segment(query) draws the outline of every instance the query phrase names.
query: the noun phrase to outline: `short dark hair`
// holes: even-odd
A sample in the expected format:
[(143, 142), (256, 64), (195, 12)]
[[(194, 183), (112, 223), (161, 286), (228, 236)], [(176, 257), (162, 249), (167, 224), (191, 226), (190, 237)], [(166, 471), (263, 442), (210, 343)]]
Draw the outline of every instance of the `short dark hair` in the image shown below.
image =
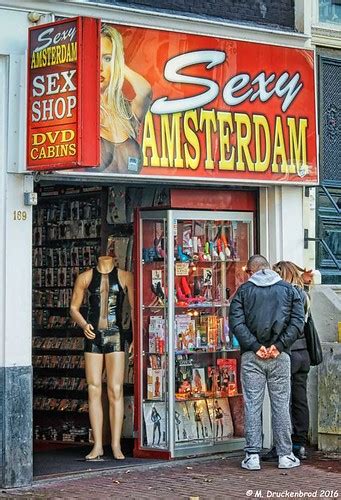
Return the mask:
[(270, 269), (270, 265), (267, 259), (263, 256), (259, 254), (257, 254), (250, 257), (247, 263), (247, 269), (251, 270), (252, 272), (256, 272), (263, 269)]

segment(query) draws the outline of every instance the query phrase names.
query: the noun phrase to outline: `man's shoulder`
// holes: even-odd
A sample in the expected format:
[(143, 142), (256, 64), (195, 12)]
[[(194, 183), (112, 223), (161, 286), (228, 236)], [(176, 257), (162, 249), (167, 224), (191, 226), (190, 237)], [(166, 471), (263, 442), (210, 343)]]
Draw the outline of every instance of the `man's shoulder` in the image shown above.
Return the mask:
[(256, 284), (249, 280), (241, 285), (238, 289), (238, 293), (239, 291), (241, 292), (246, 291), (252, 289), (259, 289), (263, 290), (265, 289), (269, 289), (269, 290), (274, 287), (279, 287), (289, 292), (294, 290), (294, 287), (289, 283), (283, 280), (281, 280), (273, 284), (268, 286), (262, 287), (257, 286)]

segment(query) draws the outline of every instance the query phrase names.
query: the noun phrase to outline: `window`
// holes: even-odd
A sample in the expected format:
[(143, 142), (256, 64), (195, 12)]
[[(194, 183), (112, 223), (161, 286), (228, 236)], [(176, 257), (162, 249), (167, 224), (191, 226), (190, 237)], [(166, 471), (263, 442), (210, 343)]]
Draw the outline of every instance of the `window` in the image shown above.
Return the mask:
[(341, 0), (319, 0), (319, 22), (337, 24), (341, 26)]

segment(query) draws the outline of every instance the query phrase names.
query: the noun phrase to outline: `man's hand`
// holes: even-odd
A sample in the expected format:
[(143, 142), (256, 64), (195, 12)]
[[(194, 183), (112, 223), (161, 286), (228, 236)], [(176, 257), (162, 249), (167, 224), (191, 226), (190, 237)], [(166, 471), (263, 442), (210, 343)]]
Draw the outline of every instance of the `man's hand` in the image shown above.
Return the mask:
[(270, 358), (277, 358), (280, 354), (280, 353), (276, 347), (275, 345), (271, 345), (267, 350), (269, 359)]
[(259, 350), (256, 353), (256, 355), (262, 359), (267, 359), (269, 356), (268, 350), (264, 347), (266, 346), (261, 346)]

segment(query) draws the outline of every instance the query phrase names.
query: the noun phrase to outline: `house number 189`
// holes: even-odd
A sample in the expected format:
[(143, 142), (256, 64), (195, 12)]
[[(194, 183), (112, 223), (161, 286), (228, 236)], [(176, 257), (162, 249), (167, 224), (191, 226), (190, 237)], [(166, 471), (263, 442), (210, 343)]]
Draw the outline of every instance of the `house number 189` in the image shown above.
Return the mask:
[(14, 210), (13, 214), (13, 218), (15, 221), (19, 221), (23, 220), (23, 221), (27, 220), (27, 212), (24, 210)]

